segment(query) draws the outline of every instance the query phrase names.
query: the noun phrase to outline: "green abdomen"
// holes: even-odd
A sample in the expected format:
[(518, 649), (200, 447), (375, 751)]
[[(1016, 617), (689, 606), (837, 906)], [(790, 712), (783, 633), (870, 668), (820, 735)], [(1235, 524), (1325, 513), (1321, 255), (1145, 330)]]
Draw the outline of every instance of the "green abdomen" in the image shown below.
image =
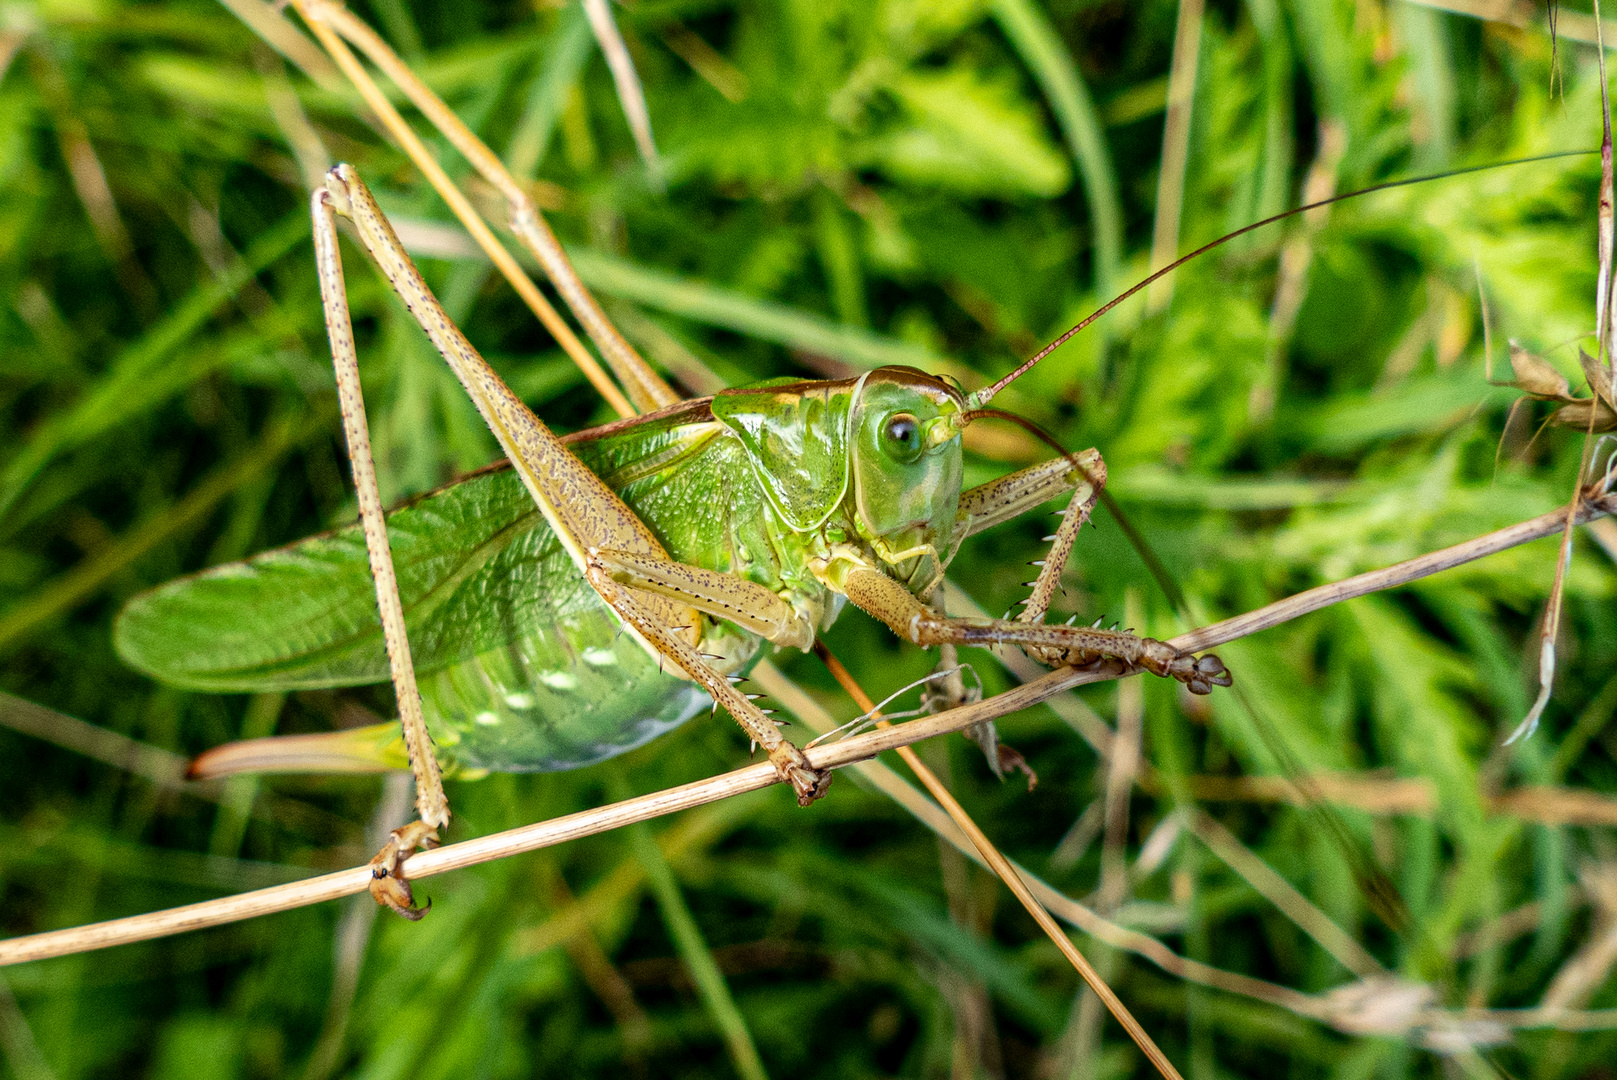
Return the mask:
[(711, 707), (710, 699), (698, 686), (665, 673), (633, 638), (621, 632), (603, 605), (419, 679), (423, 703), (435, 740), (459, 766), (504, 771), (559, 771), (593, 764), (639, 746)]
[[(661, 671), (658, 660), (626, 632), (575, 567), (513, 472), (501, 469), (474, 476), (388, 514), (389, 537), (414, 661), (430, 730), (445, 757), (464, 770), (551, 771), (583, 766), (635, 748), (710, 707), (709, 697), (692, 683)], [(354, 526), (169, 583), (130, 601), (114, 629), (117, 648), (127, 662), (170, 684), (202, 690), (259, 692), (363, 685), (388, 681), (389, 673), (363, 535)], [(766, 538), (768, 511), (737, 451), (707, 424), (652, 423), (575, 444), (576, 451), (652, 526), (673, 558), (773, 583), (779, 572)], [(760, 641), (733, 629), (703, 638), (703, 650), (726, 655), (718, 668), (731, 674), (755, 663)]]
[[(528, 529), (500, 552), (505, 574), (527, 586), (521, 593), (501, 597), (520, 633), (420, 678), (422, 698), (434, 736), (458, 765), (504, 771), (557, 771), (584, 766), (631, 750), (712, 708), (711, 698), (693, 683), (673, 675), (627, 632), (575, 569), (512, 473), (488, 477), (529, 508)], [(762, 581), (777, 580), (762, 534), (763, 507), (744, 464), (724, 440), (703, 438), (683, 447), (675, 439), (658, 454), (653, 438), (580, 445), (577, 450), (657, 533), (673, 558), (729, 572), (744, 564)], [(750, 670), (760, 654), (761, 640), (730, 627), (720, 634), (705, 618), (702, 651), (725, 657), (714, 664), (726, 675)]]

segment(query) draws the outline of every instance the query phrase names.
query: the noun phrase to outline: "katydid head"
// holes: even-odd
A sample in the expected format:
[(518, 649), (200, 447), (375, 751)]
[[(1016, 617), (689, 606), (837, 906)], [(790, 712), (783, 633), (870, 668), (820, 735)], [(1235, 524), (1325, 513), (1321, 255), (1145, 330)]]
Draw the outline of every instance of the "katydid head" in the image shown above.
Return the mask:
[(773, 506), (788, 527), (803, 534), (818, 531), (837, 514), (870, 548), (902, 578), (923, 587), (936, 579), (951, 553), (963, 471), (959, 434), (964, 425), (964, 395), (956, 386), (909, 367), (883, 367), (851, 380), (810, 382), (780, 379), (720, 392), (710, 401), (711, 414), (738, 437)]
[(857, 529), (885, 563), (897, 569), (909, 563), (903, 576), (913, 584), (928, 585), (939, 573), (954, 549), (953, 534), (964, 472), (960, 436), (965, 398), (955, 386), (911, 368), (887, 367), (870, 372), (856, 384), (849, 421), (853, 506)]

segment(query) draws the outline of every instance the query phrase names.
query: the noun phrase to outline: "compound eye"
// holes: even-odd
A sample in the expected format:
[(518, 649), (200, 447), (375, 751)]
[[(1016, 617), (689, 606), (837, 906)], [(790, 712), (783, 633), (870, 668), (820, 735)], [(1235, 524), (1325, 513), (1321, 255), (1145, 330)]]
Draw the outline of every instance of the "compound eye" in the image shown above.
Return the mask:
[(883, 430), (884, 439), (891, 454), (903, 460), (912, 460), (919, 455), (921, 448), (921, 424), (913, 414), (902, 412), (891, 415), (886, 421)]

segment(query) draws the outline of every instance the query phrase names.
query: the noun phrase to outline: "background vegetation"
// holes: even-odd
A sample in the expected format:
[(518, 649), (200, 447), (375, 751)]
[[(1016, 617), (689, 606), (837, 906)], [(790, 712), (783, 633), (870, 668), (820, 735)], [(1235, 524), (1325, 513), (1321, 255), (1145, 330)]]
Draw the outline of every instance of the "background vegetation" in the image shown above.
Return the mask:
[[(586, 277), (649, 355), (682, 371), (693, 355), (726, 382), (895, 362), (994, 376), (1146, 271), (1161, 206), (1178, 207), (1180, 251), (1321, 191), (1598, 142), (1598, 88), (1592, 48), (1404, 3), (1273, 0), (1213, 4), (1201, 23), (1181, 197), (1158, 198), (1175, 3), (639, 0), (615, 10), (641, 75), (662, 159), (661, 183), (638, 158), (606, 67), (576, 5), (377, 1), (356, 6), (535, 188)], [(180, 756), (250, 733), (324, 729), (386, 704), (386, 694), (235, 698), (178, 693), (135, 676), (111, 652), (111, 618), (137, 590), (352, 519), (308, 237), (307, 178), (330, 158), (354, 162), (427, 251), (455, 254), (447, 210), (359, 114), (352, 92), (286, 64), (224, 6), (53, 0), (0, 6), (0, 688), (0, 752), (0, 924), (8, 936), (185, 903), (363, 861), (403, 803), (374, 778), (240, 780), (196, 794), (174, 780)], [(418, 926), (380, 917), (364, 898), (158, 942), (7, 970), (0, 986), (0, 1065), (18, 1077), (724, 1075), (746, 1027), (770, 1076), (1139, 1076), (1145, 1065), (1115, 1026), (1087, 1019), (1075, 975), (999, 887), (886, 799), (846, 777), (809, 812), (775, 789), (652, 825), (430, 881), (433, 914)], [(1221, 650), (1256, 711), (1229, 693), (1192, 706), (1163, 684), (1088, 688), (1081, 701), (1142, 739), (1154, 780), (1101, 837), (1107, 770), (1073, 728), (1079, 706), (1039, 707), (1000, 724), (1041, 777), (1037, 791), (996, 780), (964, 739), (926, 749), (991, 836), (1047, 880), (1195, 959), (1316, 994), (1352, 982), (1351, 974), (1206, 846), (1173, 826), (1194, 800), (1394, 971), (1448, 1007), (1613, 1006), (1617, 794), (1612, 553), (1581, 537), (1571, 569), (1558, 689), (1540, 735), (1500, 750), (1533, 696), (1537, 627), (1554, 575), (1550, 541), (1322, 613)], [(1582, 443), (1485, 379), (1514, 337), (1572, 375), (1594, 318), (1596, 158), (1504, 168), (1368, 197), (1235, 243), (1069, 345), (997, 402), (1108, 458), (1114, 492), (1208, 619), (1476, 535), (1564, 503)], [(1612, 1077), (1617, 1035), (1472, 1026), (1440, 1045), (1420, 1030), (1358, 1037), (1274, 1005), (1185, 982), (1079, 939), (1187, 1075)], [(400, 307), (356, 258), (348, 269), (385, 494), (402, 498), (493, 459), (495, 445)], [(746, 741), (723, 719), (696, 722), (620, 761), (576, 773), (453, 784), (459, 839), (734, 768)], [(441, 256), (425, 270), (468, 333), (547, 420), (572, 430), (611, 416), (483, 262)], [(1104, 517), (1074, 556), (1064, 611), (1168, 636), (1180, 626), (1114, 523)], [(1015, 603), (1047, 517), (990, 532), (960, 554), (955, 575), (994, 612)], [(926, 672), (932, 660), (850, 613), (830, 643), (878, 698)], [(1338, 838), (1317, 812), (1254, 799), (1286, 767), (1358, 775)], [(982, 480), (1043, 452), (1008, 429), (975, 445), (970, 478)], [(811, 657), (781, 660), (840, 719), (855, 713)], [(1390, 877), (1409, 919), (1378, 916), (1358, 881), (1371, 866)], [(1556, 817), (1545, 784), (1585, 793), (1583, 817)], [(729, 996), (692, 989), (706, 956), (726, 978)], [(981, 654), (969, 658), (992, 692), (1010, 678)]]

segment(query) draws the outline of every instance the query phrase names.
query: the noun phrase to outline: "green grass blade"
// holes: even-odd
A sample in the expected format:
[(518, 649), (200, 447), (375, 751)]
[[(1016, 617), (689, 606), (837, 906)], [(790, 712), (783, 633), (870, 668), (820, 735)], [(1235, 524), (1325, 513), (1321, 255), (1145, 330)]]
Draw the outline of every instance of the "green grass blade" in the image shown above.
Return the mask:
[(308, 233), (308, 215), (300, 208), (261, 236), (225, 273), (198, 286), (180, 305), (114, 361), (106, 378), (77, 407), (52, 417), (0, 473), (0, 516), (5, 515), (36, 475), (59, 454), (98, 435), (128, 414), (130, 395), (139, 395), (142, 387), (161, 380), (164, 369), (187, 358), (181, 350), (221, 305), (231, 298), (257, 273), (286, 253)]
[(837, 359), (860, 368), (905, 364), (935, 371), (946, 361), (927, 349), (847, 325), (841, 325), (803, 311), (649, 268), (596, 250), (571, 247), (567, 251), (585, 284), (593, 290), (697, 321), (793, 348)]
[(1085, 197), (1093, 223), (1097, 294), (1112, 296), (1119, 288), (1123, 224), (1116, 174), (1100, 117), (1077, 68), (1047, 16), (1029, 0), (993, 0), (993, 14), (1043, 90), (1084, 179)]
[(767, 1080), (767, 1075), (751, 1035), (719, 968), (701, 933), (661, 850), (644, 824), (637, 824), (629, 830), (636, 855), (646, 875), (680, 957), (685, 964), (703, 1002), (718, 1028), (737, 1072), (746, 1080)]

